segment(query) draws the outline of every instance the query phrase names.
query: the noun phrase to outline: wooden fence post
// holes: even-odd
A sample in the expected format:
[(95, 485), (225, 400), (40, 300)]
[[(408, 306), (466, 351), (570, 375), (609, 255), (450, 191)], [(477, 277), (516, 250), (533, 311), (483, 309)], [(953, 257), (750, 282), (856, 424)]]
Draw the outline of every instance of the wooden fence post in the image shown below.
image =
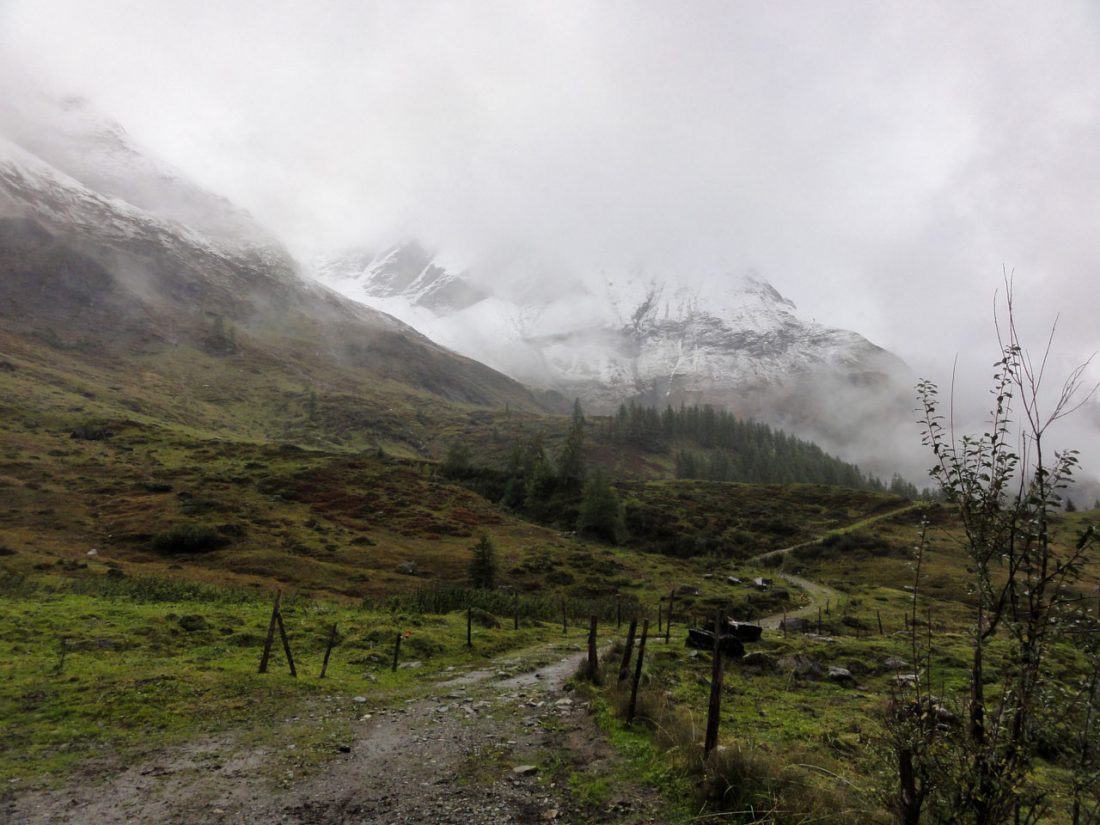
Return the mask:
[(637, 694), (641, 676), (645, 649), (649, 625), (649, 619), (644, 619), (642, 633), (639, 643), (638, 654), (627, 713), (627, 726), (631, 725), (635, 715)]
[(618, 677), (618, 683), (624, 681), (629, 674), (629, 667), (632, 655), (637, 627), (637, 619), (636, 617), (631, 620), (628, 629), (628, 634), (620, 667)]
[(668, 607), (665, 624), (665, 629), (666, 635), (665, 640), (667, 644), (670, 640), (672, 619), (673, 613), (673, 606), (675, 591), (671, 591), (669, 596)]
[(723, 668), (721, 644), (723, 636), (721, 632), (722, 624), (722, 613), (720, 609), (716, 615), (714, 629), (714, 641), (712, 657), (712, 666), (711, 687), (705, 740), (704, 745), (704, 761), (717, 745), (720, 717), (721, 695), (723, 676)]
[(658, 616), (658, 634), (663, 633), (663, 604), (664, 600), (663, 597), (659, 597)]
[(323, 660), (323, 664), (319, 678), (324, 679), (326, 675), (330, 657), (333, 648), (336, 642), (337, 634), (337, 625), (334, 623), (331, 628), (330, 634)]
[(877, 608), (876, 612), (879, 632), (880, 636), (884, 635), (883, 626), (881, 616), (881, 611)]
[(590, 619), (588, 639), (587, 677), (590, 682), (596, 683), (598, 678), (597, 626), (597, 618), (594, 614)]
[(276, 595), (269, 623), (259, 667), (258, 673), (262, 674), (267, 672), (276, 629), (281, 599), (281, 590), (278, 590)]
[(391, 672), (396, 672), (398, 665), (400, 649), (403, 635), (400, 631), (396, 636), (392, 663)]
[(293, 678), (297, 677), (296, 669), (291, 651), (290, 645), (281, 614), (281, 610), (276, 613), (277, 624), (280, 636), (291, 674)]

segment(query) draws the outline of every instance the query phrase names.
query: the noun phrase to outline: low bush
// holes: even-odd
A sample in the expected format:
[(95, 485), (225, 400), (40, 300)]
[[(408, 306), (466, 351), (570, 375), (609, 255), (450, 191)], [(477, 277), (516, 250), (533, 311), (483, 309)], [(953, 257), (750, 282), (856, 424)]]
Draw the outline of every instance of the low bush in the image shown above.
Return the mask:
[(218, 549), (228, 543), (228, 539), (212, 527), (188, 523), (174, 525), (167, 530), (153, 536), (151, 544), (155, 552), (168, 555), (190, 554), (207, 552)]

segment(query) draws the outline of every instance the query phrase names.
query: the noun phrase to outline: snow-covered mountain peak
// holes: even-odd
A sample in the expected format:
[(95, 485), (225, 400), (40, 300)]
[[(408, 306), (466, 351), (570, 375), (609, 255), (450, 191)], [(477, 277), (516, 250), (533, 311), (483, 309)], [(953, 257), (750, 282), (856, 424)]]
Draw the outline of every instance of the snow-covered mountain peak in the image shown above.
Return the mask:
[(23, 90), (18, 94), (0, 94), (0, 133), (44, 162), (96, 193), (118, 199), (147, 213), (178, 223), (239, 252), (246, 249), (266, 255), (286, 257), (281, 245), (245, 211), (191, 181), (187, 175), (144, 149), (117, 121), (80, 96), (54, 98), (38, 92)]

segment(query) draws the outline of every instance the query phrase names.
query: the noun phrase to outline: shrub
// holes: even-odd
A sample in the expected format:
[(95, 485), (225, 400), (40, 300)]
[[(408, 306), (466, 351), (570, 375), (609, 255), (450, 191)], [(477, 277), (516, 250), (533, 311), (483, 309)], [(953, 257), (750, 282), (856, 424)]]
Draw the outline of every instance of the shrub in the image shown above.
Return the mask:
[(227, 539), (216, 530), (208, 526), (185, 523), (176, 525), (163, 532), (156, 534), (152, 539), (152, 548), (155, 552), (172, 555), (199, 553), (215, 550), (227, 544)]

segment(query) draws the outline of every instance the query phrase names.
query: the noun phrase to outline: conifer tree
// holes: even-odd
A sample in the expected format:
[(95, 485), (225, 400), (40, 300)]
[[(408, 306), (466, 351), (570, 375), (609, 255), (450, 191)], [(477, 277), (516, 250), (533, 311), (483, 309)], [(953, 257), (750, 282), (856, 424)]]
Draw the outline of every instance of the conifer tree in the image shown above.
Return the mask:
[(579, 399), (575, 399), (572, 423), (558, 457), (558, 476), (566, 486), (579, 486), (585, 477), (584, 432), (585, 420)]
[(483, 533), (478, 543), (471, 548), (472, 555), (469, 567), (469, 575), (473, 587), (481, 589), (490, 589), (494, 587), (497, 568), (496, 549), (487, 533)]
[(622, 507), (607, 478), (601, 469), (597, 469), (588, 478), (584, 486), (580, 511), (576, 528), (582, 532), (590, 533), (611, 542), (617, 542), (623, 537), (624, 529)]

